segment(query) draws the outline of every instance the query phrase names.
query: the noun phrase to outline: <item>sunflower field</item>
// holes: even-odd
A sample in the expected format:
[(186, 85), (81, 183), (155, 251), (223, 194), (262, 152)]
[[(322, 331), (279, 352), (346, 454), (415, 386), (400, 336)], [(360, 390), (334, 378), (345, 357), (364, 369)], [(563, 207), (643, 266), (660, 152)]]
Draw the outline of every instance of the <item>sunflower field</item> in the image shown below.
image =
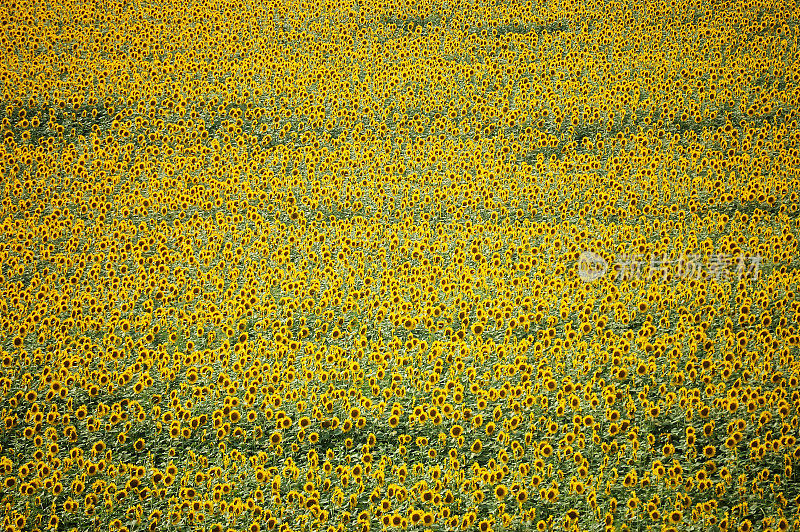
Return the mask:
[[(800, 249), (799, 9), (795, 2), (706, 0), (635, 1), (359, 0), (108, 0), (6, 0), (0, 4), (0, 514), (4, 530), (74, 531), (332, 532), (602, 530), (703, 531), (800, 530)], [(585, 256), (601, 270), (584, 276)]]

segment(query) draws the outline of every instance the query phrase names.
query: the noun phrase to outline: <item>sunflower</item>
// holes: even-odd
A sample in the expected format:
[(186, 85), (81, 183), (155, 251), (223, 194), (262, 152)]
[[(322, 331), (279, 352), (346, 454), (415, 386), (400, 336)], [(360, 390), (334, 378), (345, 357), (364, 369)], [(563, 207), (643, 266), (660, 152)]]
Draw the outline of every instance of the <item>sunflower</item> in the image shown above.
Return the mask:
[(481, 452), (483, 447), (481, 442), (480, 439), (476, 439), (472, 444), (470, 448), (471, 452), (478, 454)]
[(495, 496), (498, 501), (502, 501), (507, 496), (508, 492), (508, 490), (505, 485), (501, 484), (498, 484), (495, 488), (494, 492)]

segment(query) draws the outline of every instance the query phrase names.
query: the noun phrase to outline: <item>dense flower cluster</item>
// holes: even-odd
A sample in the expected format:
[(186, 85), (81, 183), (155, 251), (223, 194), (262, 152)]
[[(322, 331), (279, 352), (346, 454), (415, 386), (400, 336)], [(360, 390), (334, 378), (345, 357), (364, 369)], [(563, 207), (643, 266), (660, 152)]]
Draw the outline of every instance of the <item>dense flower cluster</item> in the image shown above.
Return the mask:
[[(453, 1), (233, 2), (210, 0), (99, 3), (16, 1), (0, 2), (0, 163), (0, 499), (5, 530), (383, 531), (410, 530), (800, 530), (800, 395), (798, 262), (798, 99), (800, 95), (797, 7), (787, 2), (546, 2)], [(661, 277), (581, 279), (575, 263), (586, 249), (610, 263), (622, 256), (759, 256), (759, 275), (688, 278), (670, 270)]]

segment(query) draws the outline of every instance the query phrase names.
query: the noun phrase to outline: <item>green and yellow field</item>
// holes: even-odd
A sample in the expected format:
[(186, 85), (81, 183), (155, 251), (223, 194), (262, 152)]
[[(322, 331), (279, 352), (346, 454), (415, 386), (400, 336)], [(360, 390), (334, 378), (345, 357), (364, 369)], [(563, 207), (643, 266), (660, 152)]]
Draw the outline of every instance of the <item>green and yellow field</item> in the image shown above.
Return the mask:
[[(800, 530), (800, 338), (798, 280), (800, 13), (794, 2), (526, 2), (260, 1), (67, 2), (6, 0), (0, 4), (0, 169), (0, 514), (5, 530), (282, 532), (578, 530)], [(579, 257), (587, 250), (610, 269), (598, 279), (585, 280)], [(644, 261), (639, 279), (613, 272), (632, 254)], [(696, 278), (686, 273), (692, 254), (704, 273)]]

